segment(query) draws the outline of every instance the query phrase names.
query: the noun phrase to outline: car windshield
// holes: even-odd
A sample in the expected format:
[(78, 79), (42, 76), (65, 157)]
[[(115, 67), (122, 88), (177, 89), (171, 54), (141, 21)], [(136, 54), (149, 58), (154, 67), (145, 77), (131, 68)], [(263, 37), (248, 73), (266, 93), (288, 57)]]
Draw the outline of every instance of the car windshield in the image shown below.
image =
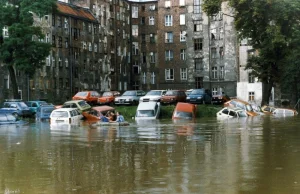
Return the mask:
[(243, 111), (239, 111), (237, 112), (239, 116), (240, 117), (247, 117), (247, 114)]
[(174, 113), (174, 117), (185, 118), (192, 118), (192, 113), (190, 112), (177, 111)]
[(78, 103), (81, 107), (85, 106), (89, 106), (88, 105), (86, 101), (79, 101)]
[(249, 111), (253, 111), (253, 109), (251, 105), (249, 104), (250, 105), (246, 105), (246, 110)]
[(175, 91), (167, 91), (165, 95), (166, 96), (173, 96), (177, 94), (179, 92)]
[(27, 108), (28, 107), (24, 102), (20, 102), (18, 103), (21, 108)]
[(136, 96), (136, 92), (134, 91), (127, 91), (121, 96)]
[(159, 96), (163, 93), (160, 91), (150, 91), (145, 95), (147, 96), (151, 96), (155, 95)]
[(204, 94), (204, 91), (202, 90), (194, 90), (190, 93), (193, 95), (194, 94), (198, 94), (196, 95), (200, 94)]
[(89, 94), (86, 92), (79, 92), (74, 96), (87, 96)]
[(68, 117), (68, 112), (66, 111), (56, 111), (52, 113), (52, 117)]
[(102, 96), (105, 97), (112, 96), (113, 95), (112, 92), (104, 92)]
[(50, 113), (55, 109), (51, 107), (48, 108), (45, 108), (41, 109), (41, 112), (46, 113)]
[(138, 110), (137, 113), (137, 115), (135, 116), (140, 117), (153, 117), (154, 115), (154, 110)]

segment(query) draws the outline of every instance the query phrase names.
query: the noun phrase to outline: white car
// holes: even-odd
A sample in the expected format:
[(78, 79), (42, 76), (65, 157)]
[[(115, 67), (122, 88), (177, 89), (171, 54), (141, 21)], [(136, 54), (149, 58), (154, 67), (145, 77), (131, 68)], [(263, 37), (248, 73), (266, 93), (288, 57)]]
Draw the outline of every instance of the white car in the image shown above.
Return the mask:
[(235, 118), (246, 117), (248, 116), (246, 112), (246, 111), (240, 108), (232, 108), (226, 107), (224, 108), (218, 112), (216, 114), (217, 118), (222, 118), (220, 119), (227, 118)]
[(161, 97), (165, 95), (166, 91), (167, 90), (150, 90), (145, 96), (141, 97), (139, 101), (142, 102), (160, 102)]
[(143, 119), (141, 120), (148, 119), (146, 120), (153, 119), (158, 119), (160, 114), (160, 111), (161, 107), (160, 102), (142, 102), (138, 105), (136, 113), (135, 120), (138, 120)]
[(82, 120), (83, 116), (78, 110), (77, 108), (61, 108), (53, 110), (50, 116), (50, 123), (53, 124), (57, 124), (61, 123), (66, 124), (80, 124), (78, 123)]

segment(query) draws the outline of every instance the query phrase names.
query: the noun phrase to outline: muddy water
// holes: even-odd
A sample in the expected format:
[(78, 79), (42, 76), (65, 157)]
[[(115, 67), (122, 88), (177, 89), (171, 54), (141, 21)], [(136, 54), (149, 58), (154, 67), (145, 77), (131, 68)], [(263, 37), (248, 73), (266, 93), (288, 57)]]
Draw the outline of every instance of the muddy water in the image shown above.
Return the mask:
[(153, 122), (142, 122), (136, 123), (132, 120), (130, 126), (122, 127), (96, 127), (83, 123), (79, 126), (49, 126), (49, 122), (35, 122), (22, 126), (0, 126), (0, 193), (129, 193), (228, 193), (253, 193), (258, 194), (275, 193), (300, 193), (300, 117), (291, 117), (283, 118), (266, 116), (239, 120), (227, 120), (219, 121), (214, 118), (202, 118), (194, 122), (173, 122), (169, 120), (164, 120)]

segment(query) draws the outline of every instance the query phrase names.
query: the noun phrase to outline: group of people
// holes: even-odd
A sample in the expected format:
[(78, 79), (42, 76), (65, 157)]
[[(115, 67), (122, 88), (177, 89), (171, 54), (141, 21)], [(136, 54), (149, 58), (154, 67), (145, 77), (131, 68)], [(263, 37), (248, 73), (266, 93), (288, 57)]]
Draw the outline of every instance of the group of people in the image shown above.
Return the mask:
[(105, 116), (101, 114), (100, 116), (100, 120), (103, 122), (124, 122), (125, 120), (121, 113), (120, 112), (116, 112), (116, 114), (115, 114), (112, 112), (108, 111), (106, 115)]

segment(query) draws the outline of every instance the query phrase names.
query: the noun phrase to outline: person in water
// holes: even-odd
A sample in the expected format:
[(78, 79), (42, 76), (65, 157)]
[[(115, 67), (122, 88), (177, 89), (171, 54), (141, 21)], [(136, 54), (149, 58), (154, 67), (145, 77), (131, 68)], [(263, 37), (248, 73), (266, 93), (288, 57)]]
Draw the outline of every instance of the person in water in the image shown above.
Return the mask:
[(122, 112), (118, 112), (116, 113), (117, 117), (115, 121), (116, 122), (124, 122), (125, 120), (122, 114), (120, 113)]

